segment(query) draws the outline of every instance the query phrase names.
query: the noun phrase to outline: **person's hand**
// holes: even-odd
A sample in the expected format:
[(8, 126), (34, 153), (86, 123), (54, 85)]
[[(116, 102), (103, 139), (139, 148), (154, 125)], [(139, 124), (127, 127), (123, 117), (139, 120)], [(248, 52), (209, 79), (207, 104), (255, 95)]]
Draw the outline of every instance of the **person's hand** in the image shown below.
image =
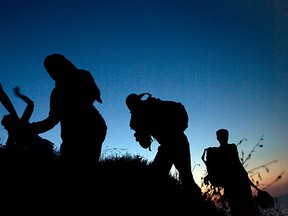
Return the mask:
[(150, 148), (152, 141), (153, 143), (153, 140), (150, 135), (149, 133), (143, 132), (137, 132), (135, 133), (134, 134), (135, 140), (139, 143), (142, 148), (147, 149), (151, 151), (151, 146)]

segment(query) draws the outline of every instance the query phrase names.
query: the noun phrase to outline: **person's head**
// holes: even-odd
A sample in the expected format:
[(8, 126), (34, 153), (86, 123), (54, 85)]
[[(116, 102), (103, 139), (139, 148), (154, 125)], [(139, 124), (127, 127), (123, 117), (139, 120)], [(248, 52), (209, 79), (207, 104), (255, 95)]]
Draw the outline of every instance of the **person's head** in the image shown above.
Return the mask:
[(71, 72), (76, 70), (77, 69), (75, 65), (63, 55), (61, 54), (55, 53), (57, 54), (52, 54), (45, 57), (44, 62), (44, 66), (47, 71), (51, 77), (54, 81), (58, 81), (65, 77), (67, 73), (71, 73)]
[(140, 96), (134, 93), (131, 94), (126, 97), (126, 104), (129, 110), (132, 111), (134, 110), (137, 105), (141, 103), (141, 98), (139, 97)]
[(220, 145), (222, 144), (226, 144), (228, 143), (229, 133), (227, 129), (220, 129), (216, 131), (216, 135), (218, 142), (219, 140)]

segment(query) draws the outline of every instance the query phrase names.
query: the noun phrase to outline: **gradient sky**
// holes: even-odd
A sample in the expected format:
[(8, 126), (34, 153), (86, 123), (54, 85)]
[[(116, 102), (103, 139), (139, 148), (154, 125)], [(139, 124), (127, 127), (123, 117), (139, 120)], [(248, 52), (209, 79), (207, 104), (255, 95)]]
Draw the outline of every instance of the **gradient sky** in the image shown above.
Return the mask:
[[(46, 119), (49, 109), (49, 97), (54, 84), (43, 66), (44, 57), (53, 53), (62, 53), (78, 67), (91, 71), (101, 91), (103, 104), (94, 103), (107, 122), (108, 132), (103, 148), (103, 154), (122, 153), (140, 154), (149, 160), (153, 160), (159, 144), (154, 140), (151, 152), (142, 148), (135, 142), (132, 131), (129, 127), (130, 114), (125, 104), (127, 94), (147, 92), (160, 99), (180, 101), (185, 105), (189, 115), (189, 126), (186, 133), (190, 142), (194, 179), (200, 184), (205, 168), (200, 158), (205, 147), (218, 146), (215, 133), (219, 128), (227, 128), (230, 133), (229, 142), (237, 143), (244, 138), (248, 139), (237, 147), (247, 155), (263, 135), (263, 148), (257, 148), (248, 162), (247, 170), (277, 160), (268, 166), (269, 174), (263, 168), (258, 170), (263, 178), (262, 184), (268, 184), (284, 171), (282, 178), (267, 189), (275, 195), (288, 194), (288, 135), (287, 131), (288, 113), (288, 57), (288, 1), (274, 0), (198, 0), (161, 0), (102, 0), (70, 0), (57, 1), (53, 0), (0, 0), (0, 21), (1, 25), (0, 44), (0, 59), (1, 83), (14, 104), (19, 115), (23, 113), (25, 103), (13, 95), (12, 87), (17, 86), (35, 102), (35, 109), (30, 122)], [(50, 131), (40, 135), (55, 143), (57, 149), (61, 143), (58, 125)], [(7, 139), (7, 132), (1, 126), (0, 135), (2, 143)], [(7, 112), (1, 105), (0, 114), (4, 116)]]

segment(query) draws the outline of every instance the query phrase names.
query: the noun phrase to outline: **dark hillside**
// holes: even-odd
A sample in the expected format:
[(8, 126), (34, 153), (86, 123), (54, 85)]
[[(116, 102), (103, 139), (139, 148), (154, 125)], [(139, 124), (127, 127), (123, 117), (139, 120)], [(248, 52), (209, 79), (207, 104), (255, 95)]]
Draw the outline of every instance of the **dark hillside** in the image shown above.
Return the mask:
[(82, 211), (81, 216), (85, 212), (89, 212), (89, 215), (105, 212), (105, 214), (111, 214), (113, 213), (131, 215), (139, 214), (168, 213), (180, 215), (188, 214), (195, 215), (224, 215), (217, 212), (212, 204), (205, 203), (204, 208), (189, 201), (182, 190), (181, 185), (176, 178), (169, 176), (164, 180), (159, 181), (151, 170), (149, 163), (140, 156), (133, 156), (128, 154), (120, 156), (113, 156), (102, 159), (98, 166), (90, 165), (82, 165), (78, 163), (71, 165), (65, 165), (58, 160), (57, 156), (49, 161), (31, 160), (20, 154), (13, 158), (3, 147), (0, 155), (2, 167), (1, 174), (1, 182), (2, 188), (1, 197), (3, 206), (13, 205), (8, 209), (12, 213), (20, 208), (24, 211), (33, 212), (40, 209), (43, 212), (62, 212), (68, 214)]

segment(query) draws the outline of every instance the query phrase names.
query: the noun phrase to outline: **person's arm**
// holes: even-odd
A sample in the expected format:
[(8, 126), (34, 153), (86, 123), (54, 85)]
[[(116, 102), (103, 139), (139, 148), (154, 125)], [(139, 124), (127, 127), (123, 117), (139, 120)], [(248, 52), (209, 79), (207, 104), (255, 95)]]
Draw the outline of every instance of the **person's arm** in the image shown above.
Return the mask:
[(41, 121), (36, 122), (32, 122), (31, 125), (32, 130), (38, 134), (46, 132), (50, 130), (55, 126), (57, 125), (59, 121), (55, 118), (54, 117), (49, 115), (47, 118)]
[(32, 115), (34, 108), (34, 102), (29, 98), (21, 93), (20, 94), (20, 90), (18, 86), (17, 85), (14, 89), (14, 91), (15, 95), (24, 101), (27, 105), (21, 117), (21, 119), (28, 122), (30, 118)]
[(59, 117), (57, 111), (57, 103), (55, 98), (56, 96), (55, 89), (54, 89), (51, 94), (50, 99), (50, 109), (48, 117), (46, 119), (36, 122), (31, 123), (31, 127), (37, 134), (46, 132), (51, 129), (59, 123)]
[(10, 99), (4, 90), (1, 83), (0, 84), (0, 100), (5, 109), (6, 109), (10, 114), (18, 117), (17, 113)]

